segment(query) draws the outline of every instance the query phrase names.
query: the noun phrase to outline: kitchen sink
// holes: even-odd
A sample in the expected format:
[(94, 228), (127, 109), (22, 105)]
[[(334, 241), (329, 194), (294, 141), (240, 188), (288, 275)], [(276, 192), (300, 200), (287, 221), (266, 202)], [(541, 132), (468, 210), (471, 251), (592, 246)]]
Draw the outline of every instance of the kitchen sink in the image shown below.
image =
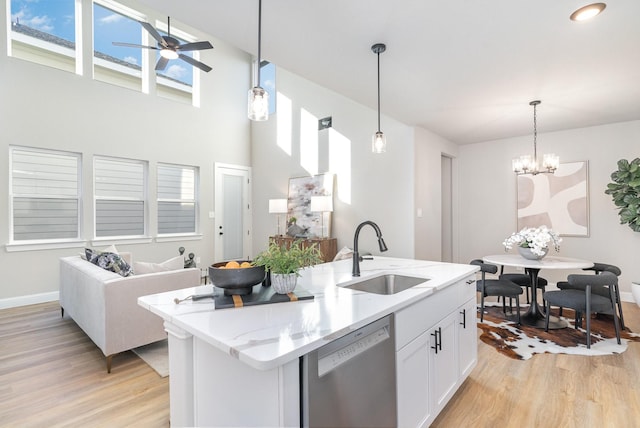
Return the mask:
[(343, 285), (339, 284), (342, 287), (376, 294), (387, 295), (392, 295), (410, 288), (414, 286), (428, 281), (430, 279), (403, 275), (391, 274), (383, 274), (376, 276), (367, 278), (360, 281)]

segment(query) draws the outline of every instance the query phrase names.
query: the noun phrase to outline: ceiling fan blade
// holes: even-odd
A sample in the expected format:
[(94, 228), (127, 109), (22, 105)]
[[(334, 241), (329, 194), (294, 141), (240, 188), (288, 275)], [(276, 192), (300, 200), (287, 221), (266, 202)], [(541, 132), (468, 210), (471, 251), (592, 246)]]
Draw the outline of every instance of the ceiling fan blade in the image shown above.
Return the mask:
[(209, 49), (213, 49), (213, 47), (209, 41), (202, 41), (198, 42), (188, 43), (178, 46), (177, 49), (183, 51), (191, 51)]
[(156, 71), (160, 71), (165, 69), (169, 61), (170, 60), (164, 57), (160, 57), (160, 58), (157, 63), (155, 69)]
[(212, 70), (212, 68), (211, 67), (188, 56), (187, 55), (179, 54), (179, 58), (192, 65), (204, 71), (204, 72), (208, 72)]
[(139, 21), (140, 23), (150, 34), (159, 44), (165, 47), (167, 47), (167, 43), (159, 33), (150, 23), (142, 21)]
[(122, 42), (112, 42), (113, 45), (118, 46), (129, 47), (142, 48), (158, 50), (158, 48), (154, 46), (147, 46), (143, 45), (126, 43)]

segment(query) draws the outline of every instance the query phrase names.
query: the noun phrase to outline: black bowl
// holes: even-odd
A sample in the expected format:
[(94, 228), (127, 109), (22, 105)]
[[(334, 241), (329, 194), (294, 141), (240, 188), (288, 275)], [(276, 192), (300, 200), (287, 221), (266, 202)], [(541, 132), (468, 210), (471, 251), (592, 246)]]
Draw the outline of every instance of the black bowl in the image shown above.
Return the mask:
[[(264, 266), (255, 266), (244, 268), (223, 268), (227, 262), (218, 262), (209, 267), (209, 278), (214, 286), (224, 289), (224, 295), (247, 295), (252, 293), (253, 286), (264, 281), (266, 276)], [(242, 264), (242, 261), (237, 262)]]

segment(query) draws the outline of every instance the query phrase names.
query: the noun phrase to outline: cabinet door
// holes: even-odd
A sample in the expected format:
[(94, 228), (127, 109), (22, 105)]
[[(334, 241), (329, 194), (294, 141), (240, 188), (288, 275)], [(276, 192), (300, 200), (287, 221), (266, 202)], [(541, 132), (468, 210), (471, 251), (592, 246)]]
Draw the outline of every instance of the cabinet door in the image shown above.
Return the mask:
[(398, 427), (418, 427), (427, 426), (427, 420), (431, 419), (429, 392), (429, 375), (430, 335), (425, 332), (396, 352), (397, 376), (397, 385)]
[(457, 331), (457, 323), (459, 319), (457, 311), (450, 314), (429, 331), (431, 345), (429, 350), (430, 352), (430, 373), (431, 387), (430, 394), (433, 412), (437, 414), (447, 402), (454, 393), (458, 382), (458, 375), (459, 371), (457, 346), (458, 342)]
[(462, 379), (466, 378), (477, 364), (477, 327), (476, 302), (473, 298), (460, 308), (459, 313), (459, 323), (457, 327), (458, 331), (459, 349), (459, 366), (460, 370), (459, 374)]

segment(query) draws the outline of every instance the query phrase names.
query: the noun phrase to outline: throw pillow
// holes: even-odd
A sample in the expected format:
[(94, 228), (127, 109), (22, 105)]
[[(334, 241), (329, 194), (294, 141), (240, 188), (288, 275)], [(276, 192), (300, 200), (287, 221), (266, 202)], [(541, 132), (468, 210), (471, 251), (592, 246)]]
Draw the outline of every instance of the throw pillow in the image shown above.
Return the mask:
[(125, 261), (122, 258), (118, 253), (96, 251), (92, 249), (86, 248), (85, 250), (85, 254), (88, 261), (104, 269), (118, 274), (124, 277), (126, 277), (133, 274), (133, 270), (129, 264)]
[(184, 261), (182, 256), (176, 256), (161, 263), (143, 262), (139, 262), (135, 261), (133, 262), (135, 274), (145, 274), (159, 272), (169, 271), (183, 269), (184, 267)]

